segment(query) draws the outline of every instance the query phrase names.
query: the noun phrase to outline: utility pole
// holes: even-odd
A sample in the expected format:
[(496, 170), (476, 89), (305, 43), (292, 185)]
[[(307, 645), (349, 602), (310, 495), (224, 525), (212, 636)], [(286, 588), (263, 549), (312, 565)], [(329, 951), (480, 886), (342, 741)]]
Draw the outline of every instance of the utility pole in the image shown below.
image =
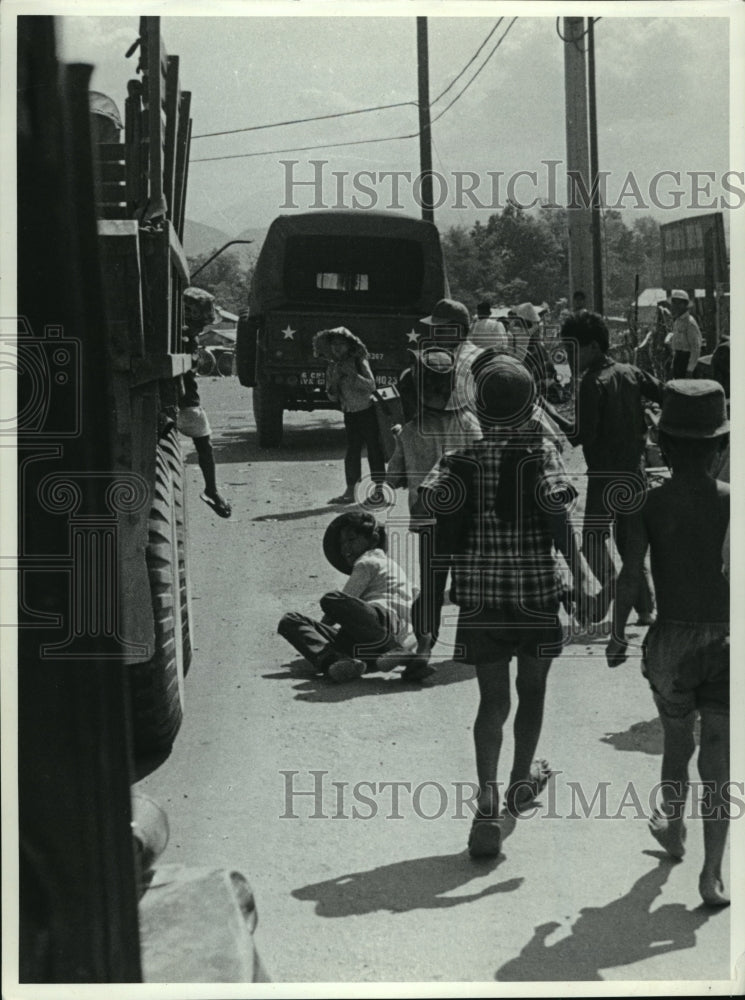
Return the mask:
[(565, 106), (568, 186), (569, 270), (570, 297), (577, 290), (583, 290), (588, 302), (595, 303), (595, 289), (593, 259), (592, 212), (581, 192), (581, 185), (589, 193), (591, 177), (589, 157), (587, 79), (584, 40), (584, 17), (564, 17), (563, 24), (565, 71)]
[(431, 131), (429, 96), (428, 49), (427, 17), (417, 17), (418, 94), (419, 120), (421, 192), (421, 205), (422, 217), (425, 221), (434, 222), (432, 171)]
[(590, 154), (590, 172), (593, 184), (591, 201), (592, 221), (592, 248), (594, 295), (594, 312), (604, 316), (604, 297), (601, 236), (601, 199), (598, 174), (599, 170), (595, 73), (594, 18), (590, 17), (588, 21), (587, 38), (588, 68), (589, 124)]

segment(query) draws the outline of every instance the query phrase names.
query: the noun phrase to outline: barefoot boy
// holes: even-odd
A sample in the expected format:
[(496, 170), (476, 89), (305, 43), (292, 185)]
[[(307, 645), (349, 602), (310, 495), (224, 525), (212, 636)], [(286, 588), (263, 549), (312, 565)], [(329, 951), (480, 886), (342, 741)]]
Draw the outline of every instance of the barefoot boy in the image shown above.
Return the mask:
[(722, 884), (721, 868), (728, 830), (728, 809), (722, 792), (729, 776), (729, 586), (723, 574), (722, 547), (729, 524), (729, 486), (713, 478), (710, 469), (726, 443), (729, 430), (722, 387), (711, 380), (673, 380), (666, 385), (659, 427), (660, 448), (672, 470), (672, 479), (648, 493), (641, 511), (632, 517), (627, 551), (617, 587), (613, 635), (606, 651), (609, 667), (625, 661), (627, 645), (624, 632), (648, 547), (660, 616), (645, 637), (642, 670), (649, 681), (664, 730), (661, 806), (650, 819), (650, 832), (673, 858), (683, 858), (686, 833), (683, 818), (688, 789), (688, 764), (694, 752), (694, 723), (697, 711), (702, 719), (698, 771), (708, 790), (703, 808), (705, 861), (698, 884), (704, 902), (718, 907), (730, 902)]

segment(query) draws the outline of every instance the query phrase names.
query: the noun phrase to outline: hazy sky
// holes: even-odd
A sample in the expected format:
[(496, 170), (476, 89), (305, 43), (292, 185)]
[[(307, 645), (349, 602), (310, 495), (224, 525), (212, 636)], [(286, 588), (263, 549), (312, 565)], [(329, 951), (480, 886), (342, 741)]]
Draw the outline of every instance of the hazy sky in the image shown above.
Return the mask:
[[(275, 17), (165, 17), (162, 22), (166, 50), (181, 57), (182, 88), (192, 90), (193, 135), (377, 105), (417, 100), (415, 17)], [(719, 17), (634, 18), (608, 16), (599, 4), (600, 21), (595, 25), (600, 168), (609, 171), (608, 201), (617, 201), (628, 172), (633, 171), (646, 202), (651, 178), (660, 170), (715, 172), (711, 198), (724, 194), (719, 179), (729, 168), (729, 21)], [(448, 179), (448, 199), (435, 216), (439, 224), (472, 223), (477, 211), (452, 208), (455, 192), (454, 171), (475, 171), (479, 178), (477, 197), (491, 205), (494, 193), (487, 171), (504, 171), (502, 202), (506, 179), (517, 170), (536, 170), (537, 182), (524, 178), (515, 190), (521, 200), (547, 196), (548, 170), (541, 161), (565, 159), (564, 54), (553, 17), (519, 17), (477, 79), (433, 128), (433, 166)], [(311, 179), (310, 159), (325, 159), (326, 195), (333, 204), (336, 181), (330, 171), (419, 171), (419, 140), (408, 139), (342, 148), (191, 163), (187, 216), (233, 234), (248, 226), (265, 227), (283, 208), (286, 172), (279, 160), (297, 159), (296, 179)], [(416, 132), (417, 108), (413, 105), (357, 116), (192, 141), (192, 159)], [(124, 60), (124, 52), (137, 35), (137, 16), (127, 17), (68, 17), (59, 19), (64, 57), (96, 64), (92, 88), (106, 91), (123, 107), (127, 79), (134, 75), (136, 59)], [(485, 17), (429, 17), (430, 97), (432, 101), (464, 67), (498, 19), (485, 3)], [(472, 67), (442, 100), (434, 103), (433, 117), (459, 92), (510, 23), (508, 15)], [(652, 206), (639, 211), (665, 221), (691, 213), (691, 181), (681, 177), (685, 199), (679, 211), (664, 211)], [(372, 182), (381, 208), (390, 195), (390, 180)], [(300, 208), (310, 208), (312, 190), (300, 187), (294, 197)], [(418, 211), (404, 182), (401, 200), (408, 210)], [(677, 183), (667, 178), (658, 188), (665, 201)], [(557, 168), (559, 201), (564, 197), (562, 166)], [(350, 177), (345, 179), (344, 199), (354, 194)], [(636, 197), (627, 198), (624, 207), (634, 208)]]

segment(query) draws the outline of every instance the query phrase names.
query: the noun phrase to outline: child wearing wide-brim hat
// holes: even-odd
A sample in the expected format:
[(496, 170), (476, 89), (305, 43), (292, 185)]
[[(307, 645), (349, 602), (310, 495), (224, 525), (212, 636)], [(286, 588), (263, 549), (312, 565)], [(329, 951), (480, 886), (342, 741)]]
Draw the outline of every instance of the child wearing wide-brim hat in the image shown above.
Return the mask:
[(349, 577), (342, 590), (327, 592), (320, 601), (324, 619), (317, 621), (298, 612), (288, 612), (280, 621), (278, 631), (318, 672), (325, 673), (335, 682), (352, 681), (369, 671), (387, 650), (403, 647), (412, 640), (410, 617), (413, 593), (405, 571), (388, 554), (385, 528), (370, 512), (352, 511), (340, 515), (327, 526), (323, 541), (324, 554), (333, 567)]
[(683, 817), (688, 793), (688, 765), (695, 750), (694, 725), (697, 713), (702, 721), (697, 771), (708, 789), (704, 805), (704, 864), (699, 876), (699, 891), (706, 905), (725, 906), (730, 901), (722, 880), (722, 863), (728, 831), (728, 802), (725, 795), (729, 774), (729, 584), (723, 573), (722, 550), (729, 524), (729, 485), (714, 478), (712, 470), (728, 438), (729, 429), (723, 388), (712, 380), (672, 380), (665, 386), (659, 424), (659, 446), (673, 473), (669, 481), (647, 493), (631, 521), (627, 554), (617, 583), (613, 634), (605, 654), (611, 667), (625, 661), (628, 645), (624, 634), (634, 592), (649, 547), (659, 616), (648, 632), (642, 648), (642, 669), (649, 682), (663, 727), (664, 739), (660, 801), (649, 820), (649, 831), (672, 858), (681, 859), (685, 852), (686, 829)]
[(346, 486), (343, 493), (328, 502), (336, 504), (354, 503), (356, 487), (361, 478), (361, 451), (366, 448), (373, 489), (363, 502), (376, 507), (384, 506), (385, 500), (381, 487), (385, 477), (385, 457), (376, 414), (373, 404), (373, 394), (375, 390), (375, 379), (369, 364), (369, 354), (362, 340), (344, 326), (318, 331), (313, 340), (314, 354), (327, 359), (326, 391), (330, 400), (338, 403), (343, 413), (346, 435), (346, 447), (344, 466)]

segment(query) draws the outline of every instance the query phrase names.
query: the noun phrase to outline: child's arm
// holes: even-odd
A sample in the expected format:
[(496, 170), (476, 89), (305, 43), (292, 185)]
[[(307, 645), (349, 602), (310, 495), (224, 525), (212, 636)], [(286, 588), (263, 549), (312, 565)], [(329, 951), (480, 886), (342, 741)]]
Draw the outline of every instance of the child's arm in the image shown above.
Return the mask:
[(334, 402), (338, 401), (338, 382), (339, 378), (338, 365), (333, 361), (328, 364), (326, 375), (326, 392), (329, 399)]
[(396, 438), (393, 453), (388, 463), (386, 470), (386, 483), (394, 489), (401, 488), (405, 488), (408, 484), (408, 477), (404, 450), (400, 436)]
[(364, 595), (368, 588), (373, 572), (373, 568), (361, 557), (355, 562), (348, 580), (342, 589), (343, 593), (348, 596), (364, 599)]
[(645, 556), (649, 543), (648, 535), (642, 511), (629, 516), (627, 532), (626, 547), (622, 569), (617, 580), (613, 614), (613, 633), (606, 649), (606, 659), (610, 667), (618, 666), (625, 661), (628, 644), (625, 638), (625, 627), (634, 602), (643, 572)]
[(345, 377), (352, 383), (356, 383), (359, 387), (368, 389), (371, 394), (375, 389), (375, 380), (368, 361), (364, 358), (357, 356), (349, 359), (349, 363), (345, 367)]
[(585, 446), (592, 445), (597, 438), (600, 412), (600, 391), (596, 382), (591, 376), (585, 375), (580, 380), (577, 394), (576, 417), (576, 430), (567, 432), (568, 439), (573, 446), (580, 445)]

